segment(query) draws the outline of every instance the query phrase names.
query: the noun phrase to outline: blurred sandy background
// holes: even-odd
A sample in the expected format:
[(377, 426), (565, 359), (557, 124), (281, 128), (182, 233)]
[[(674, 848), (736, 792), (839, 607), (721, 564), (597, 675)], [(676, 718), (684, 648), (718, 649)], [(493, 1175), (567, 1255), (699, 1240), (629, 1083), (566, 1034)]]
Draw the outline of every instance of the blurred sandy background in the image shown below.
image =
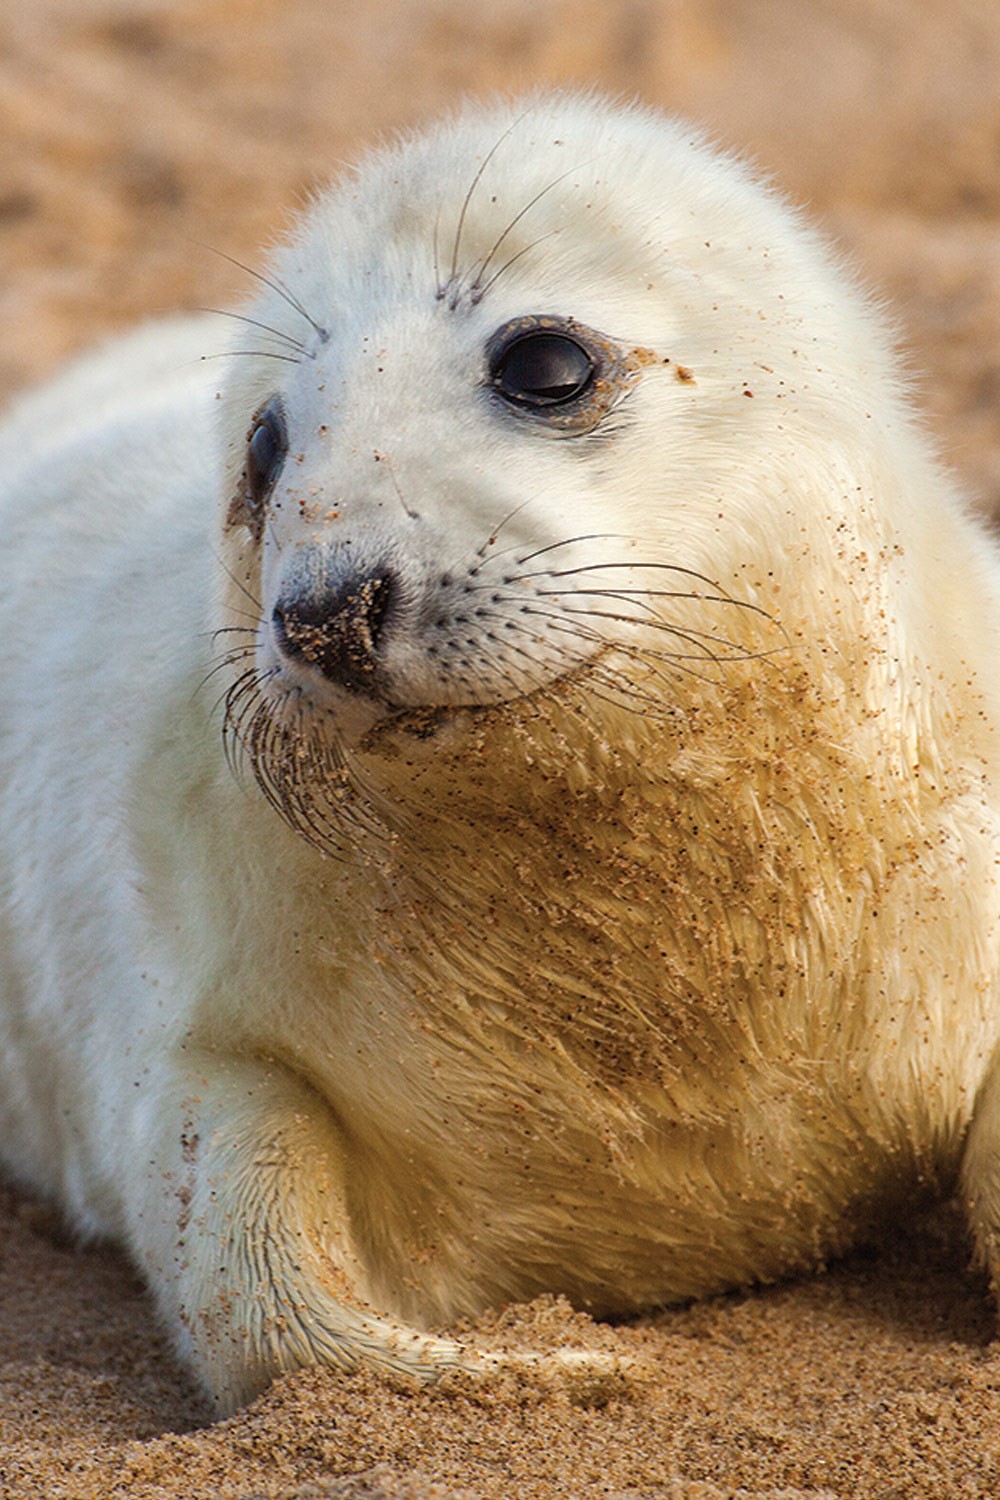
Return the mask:
[[(249, 262), (308, 190), (379, 134), (420, 122), (460, 96), (549, 82), (597, 85), (696, 117), (722, 142), (747, 150), (836, 237), (874, 290), (892, 301), (926, 418), (979, 503), (1000, 514), (1000, 3), (992, 0), (19, 0), (16, 0), (0, 3), (0, 401), (86, 343), (145, 314), (196, 305), (231, 306), (247, 293), (247, 279), (204, 245)], [(14, 1192), (0, 1193), (0, 1497), (262, 1497), (609, 1497), (614, 1500), (946, 1499), (1000, 1494), (1000, 1370), (983, 1286), (966, 1272), (967, 1245), (947, 1211), (811, 1280), (670, 1313), (623, 1330), (574, 1328), (572, 1336), (642, 1353), (658, 1374), (629, 1391), (552, 1392), (534, 1384), (416, 1394), (319, 1372), (290, 1377), (235, 1420), (216, 1428), (167, 1351), (133, 1272), (112, 1250), (74, 1248), (50, 1212)], [(544, 1303), (524, 1312), (516, 1337), (543, 1342), (568, 1336), (569, 1311)]]

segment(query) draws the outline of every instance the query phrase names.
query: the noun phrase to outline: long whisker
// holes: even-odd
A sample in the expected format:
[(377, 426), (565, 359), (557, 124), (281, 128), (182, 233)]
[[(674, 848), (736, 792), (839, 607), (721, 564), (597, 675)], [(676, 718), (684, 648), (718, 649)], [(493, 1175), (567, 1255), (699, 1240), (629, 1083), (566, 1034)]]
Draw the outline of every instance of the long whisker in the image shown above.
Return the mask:
[(212, 308), (200, 307), (195, 310), (218, 316), (229, 318), (273, 335), (301, 353), (314, 357), (306, 344), (282, 330), (238, 312)]
[[(454, 287), (456, 281), (461, 242), (466, 217), (473, 197), (486, 169), (500, 147), (522, 121), (528, 110), (517, 117), (495, 142), (484, 158), (474, 176), (464, 197), (456, 227), (448, 284), (438, 289), (438, 299), (441, 300), (450, 287)], [(453, 299), (450, 304), (453, 308), (457, 304)]]
[[(615, 612), (596, 610), (576, 610), (571, 607), (565, 607), (556, 614), (526, 604), (521, 606), (523, 613), (544, 618), (557, 618), (580, 615), (587, 619), (600, 619), (619, 624), (633, 625), (645, 630), (655, 630), (692, 645), (697, 643), (691, 633), (681, 627), (662, 620), (642, 620)], [(712, 651), (704, 644), (695, 655), (688, 657), (678, 653), (676, 659), (712, 660), (718, 663), (763, 659), (780, 653), (777, 649), (757, 651), (747, 649), (721, 638), (698, 632), (706, 640), (721, 645), (733, 654), (722, 655)], [(607, 643), (614, 648), (618, 645), (617, 640)]]
[(498, 268), (486, 283), (472, 282), (470, 289), (470, 300), (473, 305), (478, 305), (501, 277), (520, 259), (548, 239), (560, 233), (560, 229), (554, 229), (538, 237), (511, 256)]
[[(615, 599), (642, 607), (652, 614), (652, 607), (643, 603), (649, 599), (663, 599), (740, 606), (746, 602), (726, 596), (706, 594), (690, 590), (662, 590), (647, 588), (609, 588), (596, 588), (538, 589), (529, 594), (504, 596), (518, 599), (591, 597)], [(536, 573), (515, 576), (503, 582), (508, 588), (537, 578), (558, 577), (554, 574)], [(492, 581), (472, 584), (466, 592), (495, 594), (499, 585)], [(770, 615), (755, 605), (746, 604), (753, 612), (762, 614), (767, 621), (775, 623)]]
[[(592, 533), (590, 534), (581, 534), (550, 543), (529, 553), (518, 561), (518, 566), (522, 567), (527, 563), (534, 560), (538, 557), (562, 548), (584, 542), (600, 540), (624, 539), (612, 533)], [(547, 575), (523, 575), (527, 576), (549, 576)]]
[(200, 362), (237, 357), (249, 357), (301, 364), (302, 360), (300, 356), (286, 354), (276, 351), (260, 349), (231, 349), (211, 354), (206, 354), (199, 356)]
[[(509, 582), (521, 582), (536, 578), (555, 579), (572, 577), (582, 573), (602, 571), (632, 572), (659, 571), (675, 573), (702, 583), (714, 592), (676, 591), (621, 587), (614, 589), (617, 595), (632, 594), (639, 596), (685, 599), (724, 604), (756, 614), (777, 627), (777, 622), (769, 611), (751, 601), (737, 598), (725, 591), (717, 581), (681, 565), (650, 561), (642, 562), (623, 562), (584, 564), (575, 568), (559, 570), (540, 570), (529, 573), (520, 573)], [(535, 553), (521, 560), (522, 564), (541, 554)], [(541, 551), (548, 551), (565, 544), (557, 543)], [(596, 590), (577, 589), (577, 593), (600, 592)], [(574, 540), (602, 539), (599, 535), (594, 538), (582, 537)]]
[(216, 563), (222, 569), (233, 584), (252, 606), (253, 614), (247, 614), (247, 618), (251, 618), (259, 621), (262, 613), (262, 607), (261, 602), (250, 590), (233, 572), (219, 552), (215, 549), (214, 554)]
[(329, 333), (307, 310), (295, 295), (275, 276), (266, 275), (216, 247), (195, 241), (201, 248), (220, 257), (252, 277), (275, 292), (310, 325), (322, 342), (328, 342)]
[[(569, 576), (580, 572), (631, 569), (670, 571), (692, 578), (719, 592), (722, 598), (731, 598), (716, 580), (683, 565), (661, 561), (637, 561), (590, 563), (552, 573), (547, 570), (534, 575), (521, 576)], [(625, 533), (589, 533), (570, 536), (545, 545), (519, 559), (519, 568), (538, 557), (560, 549), (588, 541), (615, 540), (633, 544), (636, 539)], [(758, 607), (747, 604), (752, 608)]]
[(647, 594), (651, 597), (670, 598), (697, 598), (713, 604), (732, 604), (739, 609), (747, 609), (755, 615), (761, 615), (772, 624), (778, 624), (771, 612), (748, 598), (737, 598), (732, 594), (728, 594), (718, 581), (674, 562), (591, 562), (585, 567), (565, 568), (554, 573), (524, 573), (522, 577), (572, 577), (578, 573), (598, 573), (605, 570), (623, 571), (627, 568), (634, 571), (657, 570), (666, 573), (679, 573), (683, 577), (690, 577), (716, 591), (713, 595), (696, 592), (673, 592), (668, 589), (640, 588), (617, 588), (618, 594)]
[[(242, 661), (251, 660), (255, 653), (255, 643), (249, 643), (223, 654), (199, 681), (191, 697), (196, 696), (219, 672), (236, 665)], [(214, 715), (226, 693), (223, 693), (213, 704), (211, 711)]]
[(531, 198), (510, 221), (496, 240), (485, 258), (480, 264), (474, 279), (470, 284), (470, 291), (474, 293), (480, 289), (480, 298), (486, 288), (482, 288), (482, 278), (500, 248), (521, 219), (544, 197), (562, 182), (590, 163), (584, 162), (573, 166), (557, 176)]
[[(624, 615), (619, 617), (624, 622), (631, 620), (633, 624), (650, 623), (660, 626), (666, 624), (646, 600), (648, 598), (662, 598), (701, 601), (706, 597), (698, 594), (663, 591), (642, 591), (638, 598), (635, 591), (597, 590), (576, 589), (572, 590), (539, 590), (536, 597), (543, 598), (564, 598), (593, 597), (621, 602), (644, 610), (641, 617)], [(702, 631), (690, 626), (683, 626), (685, 634), (712, 640), (739, 650), (744, 649), (715, 631)], [(734, 604), (741, 602), (728, 599), (713, 598), (713, 603)], [(772, 623), (771, 617), (762, 612), (768, 621)]]
[[(252, 638), (257, 634), (255, 627), (240, 625), (218, 627), (212, 630), (199, 633), (202, 638), (208, 637), (213, 643), (222, 635), (239, 633)], [(231, 609), (230, 613), (243, 615), (248, 619), (257, 620), (257, 615), (252, 616), (247, 612)]]
[(534, 497), (529, 497), (508, 512), (476, 551), (475, 555), (479, 558), (483, 558), (487, 556), (490, 548), (494, 546), (502, 530), (512, 520), (529, 504)]

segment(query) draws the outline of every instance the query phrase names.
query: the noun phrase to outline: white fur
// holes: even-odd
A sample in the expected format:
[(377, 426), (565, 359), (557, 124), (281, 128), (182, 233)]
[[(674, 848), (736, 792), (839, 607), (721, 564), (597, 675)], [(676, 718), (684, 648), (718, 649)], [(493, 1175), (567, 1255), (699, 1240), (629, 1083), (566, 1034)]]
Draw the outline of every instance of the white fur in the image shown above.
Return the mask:
[[(0, 435), (4, 580), (0, 595), (0, 1148), (8, 1168), (63, 1203), (77, 1226), (126, 1241), (205, 1384), (229, 1410), (286, 1367), (363, 1359), (427, 1374), (477, 1355), (422, 1330), (505, 1300), (558, 1290), (595, 1312), (630, 1311), (807, 1266), (845, 1244), (875, 1206), (924, 1182), (948, 1184), (962, 1161), (976, 1242), (995, 1270), (1000, 1219), (996, 1045), (1000, 1036), (998, 570), (993, 551), (914, 426), (880, 322), (814, 237), (745, 170), (667, 120), (585, 99), (544, 97), (466, 114), (367, 162), (297, 225), (249, 315), (301, 342), (301, 352), (250, 326), (235, 341), (259, 355), (201, 363), (228, 338), (215, 319), (165, 324), (121, 341), (20, 405)], [(314, 547), (393, 557), (413, 605), (386, 648), (391, 703), (350, 695), (281, 656), (270, 614), (295, 558)], [(218, 665), (241, 642), (271, 674), (260, 690), (277, 720), (300, 711), (370, 795), (331, 856), (299, 835), (225, 762), (218, 700), (248, 661)], [(506, 320), (536, 314), (575, 318), (635, 357), (627, 391), (592, 433), (558, 438), (510, 413), (483, 384), (484, 346)], [(256, 411), (280, 393), (291, 444), (259, 547), (227, 517)], [(466, 627), (460, 602), (507, 568), (524, 575)], [(465, 676), (430, 667), (432, 627), (453, 660), (467, 628)], [(608, 563), (616, 595), (558, 593)], [(506, 267), (479, 298), (474, 269), (503, 238), (485, 277)], [(407, 716), (430, 708), (438, 731), (422, 739)], [(635, 580), (661, 591), (623, 605)], [(587, 677), (591, 654), (615, 679)]]

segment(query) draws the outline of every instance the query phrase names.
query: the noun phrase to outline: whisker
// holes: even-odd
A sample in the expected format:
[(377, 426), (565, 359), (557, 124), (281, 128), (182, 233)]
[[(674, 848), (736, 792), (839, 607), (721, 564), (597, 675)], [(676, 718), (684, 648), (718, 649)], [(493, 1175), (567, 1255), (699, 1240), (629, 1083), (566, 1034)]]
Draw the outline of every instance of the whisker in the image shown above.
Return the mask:
[(475, 556), (481, 558), (486, 557), (490, 548), (495, 545), (497, 539), (503, 528), (521, 512), (535, 497), (533, 496), (527, 498), (507, 513), (487, 538), (475, 552)]
[(213, 712), (217, 710), (220, 702), (224, 703), (222, 735), (224, 753), (229, 770), (240, 780), (241, 771), (238, 752), (246, 749), (242, 729), (246, 707), (252, 708), (259, 699), (262, 682), (269, 674), (262, 674), (258, 668), (251, 667), (237, 679), (214, 705)]
[[(478, 269), (475, 278), (470, 284), (470, 291), (474, 293), (481, 288), (481, 279), (504, 242), (523, 217), (544, 197), (563, 181), (591, 163), (585, 162), (576, 164), (560, 174), (534, 195), (510, 221), (497, 239)], [(480, 300), (486, 289), (482, 287), (479, 297), (475, 300)], [(513, 264), (514, 256), (508, 264)]]
[(307, 345), (284, 331), (239, 312), (204, 307), (200, 307), (195, 310), (217, 316), (229, 318), (273, 335), (297, 350), (301, 353), (314, 357)]
[(218, 669), (218, 665), (232, 664), (253, 654), (256, 649), (256, 638), (252, 636), (241, 644), (232, 646), (219, 655), (217, 666), (212, 668), (213, 672)]
[[(642, 617), (624, 615), (620, 617), (623, 623), (629, 621), (636, 624), (652, 624), (658, 627), (668, 627), (682, 632), (687, 636), (704, 638), (742, 652), (743, 647), (715, 631), (703, 631), (688, 625), (681, 627), (663, 620), (643, 598), (636, 598), (631, 595), (620, 595), (617, 591), (605, 590), (539, 590), (537, 597), (556, 598), (596, 597), (612, 601), (619, 600), (631, 606), (639, 606), (644, 612)], [(655, 591), (650, 591), (650, 596), (700, 601), (704, 596), (688, 594), (670, 593), (659, 594)], [(716, 600), (721, 603), (731, 603), (736, 601)]]
[[(546, 618), (559, 618), (563, 615), (581, 615), (589, 619), (600, 619), (619, 624), (633, 625), (643, 630), (656, 630), (692, 645), (697, 644), (690, 632), (679, 626), (660, 620), (638, 620), (634, 617), (614, 612), (595, 610), (576, 610), (568, 607), (556, 614), (524, 604), (522, 612)], [(734, 643), (705, 633), (705, 641), (711, 641), (724, 645), (733, 654), (723, 655), (711, 651), (704, 645), (696, 655), (687, 657), (682, 654), (675, 656), (679, 660), (689, 659), (712, 660), (720, 663), (759, 659), (778, 654), (777, 648), (767, 651), (750, 651)], [(617, 646), (619, 642), (609, 641), (609, 646)]]
[(405, 499), (396, 474), (392, 459), (388, 454), (373, 450), (375, 462), (384, 462), (389, 472), (397, 497), (404, 512), (408, 519), (420, 520), (419, 514), (410, 508)]
[(327, 342), (330, 334), (320, 323), (316, 321), (299, 300), (276, 276), (268, 276), (213, 246), (195, 241), (201, 248), (215, 254), (252, 277), (275, 292), (310, 325), (322, 342)]
[[(210, 631), (199, 632), (200, 637), (210, 639), (213, 643), (222, 635), (234, 633), (239, 633), (253, 638), (256, 634), (256, 629), (249, 626), (238, 625), (218, 627)], [(257, 619), (247, 613), (246, 618), (251, 619)], [(230, 613), (242, 613), (242, 611), (230, 611)]]
[[(651, 694), (645, 693), (631, 685), (625, 685), (618, 678), (603, 676), (599, 679), (594, 678), (588, 680), (586, 687), (587, 693), (599, 701), (619, 709), (624, 708), (631, 712), (641, 712), (643, 716), (667, 720), (675, 717), (676, 711), (672, 704), (663, 704)], [(603, 691), (597, 685), (598, 679), (603, 687)]]
[(439, 248), (439, 235), (441, 211), (441, 205), (439, 202), (435, 216), (432, 239), (432, 256), (434, 279), (438, 300), (441, 298), (442, 290), (440, 271)]
[[(715, 579), (683, 565), (656, 560), (631, 561), (624, 560), (581, 564), (573, 568), (522, 576), (528, 577), (535, 576), (561, 577), (583, 572), (613, 570), (650, 570), (674, 572), (694, 579), (717, 591), (721, 598), (737, 603), (747, 603), (748, 608), (759, 609), (759, 606), (735, 599)], [(571, 536), (548, 544), (528, 554), (520, 560), (519, 567), (546, 553), (587, 541), (598, 540), (617, 540), (632, 544), (636, 539), (624, 533), (591, 533)]]
[[(573, 576), (579, 573), (608, 570), (651, 570), (675, 572), (683, 576), (692, 578), (717, 592), (708, 594), (694, 592), (671, 594), (666, 592), (663, 597), (687, 598), (722, 603), (745, 609), (762, 616), (773, 624), (777, 624), (770, 612), (751, 601), (737, 598), (726, 591), (717, 581), (681, 565), (650, 561), (646, 562), (599, 563), (590, 564), (571, 569), (546, 572), (522, 576), (556, 578)], [(650, 589), (635, 590), (653, 596), (658, 592)], [(618, 592), (632, 592), (623, 588)]]
[[(495, 142), (481, 163), (472, 180), (463, 200), (455, 232), (448, 285), (438, 288), (438, 300), (442, 299), (449, 287), (453, 287), (456, 281), (461, 242), (466, 217), (475, 191), (487, 167), (501, 146), (525, 117), (528, 110), (517, 117)], [(453, 297), (449, 305), (453, 308), (458, 304)]]
[(236, 678), (216, 703), (215, 708), (221, 702), (225, 702), (225, 716), (223, 727), (224, 734), (230, 715), (236, 723), (241, 711), (240, 705), (245, 700), (252, 700), (258, 693), (263, 682), (273, 675), (275, 668), (267, 672), (253, 664)]
[(232, 584), (240, 591), (253, 607), (254, 614), (252, 615), (248, 612), (246, 617), (254, 619), (259, 622), (262, 612), (261, 602), (250, 590), (233, 572), (217, 549), (213, 549), (215, 560), (217, 564), (227, 576)]
[(200, 362), (208, 362), (214, 360), (236, 357), (251, 357), (299, 364), (303, 363), (301, 357), (281, 353), (277, 351), (258, 349), (232, 349), (212, 354), (204, 354), (199, 357)]
[(560, 229), (554, 229), (542, 235), (523, 247), (502, 264), (486, 283), (473, 282), (470, 287), (470, 301), (475, 305), (480, 304), (489, 291), (504, 274), (520, 259), (548, 239), (560, 233)]
[[(191, 697), (197, 696), (212, 678), (224, 669), (233, 667), (241, 661), (251, 659), (255, 653), (255, 644), (251, 643), (241, 648), (236, 648), (220, 657), (199, 681)], [(212, 706), (213, 715), (225, 693)]]
[[(574, 536), (550, 543), (529, 553), (524, 557), (520, 559), (517, 566), (521, 567), (538, 557), (567, 546), (589, 541), (600, 540), (623, 539), (612, 533), (593, 533)], [(548, 576), (547, 574), (523, 575), (526, 576)]]

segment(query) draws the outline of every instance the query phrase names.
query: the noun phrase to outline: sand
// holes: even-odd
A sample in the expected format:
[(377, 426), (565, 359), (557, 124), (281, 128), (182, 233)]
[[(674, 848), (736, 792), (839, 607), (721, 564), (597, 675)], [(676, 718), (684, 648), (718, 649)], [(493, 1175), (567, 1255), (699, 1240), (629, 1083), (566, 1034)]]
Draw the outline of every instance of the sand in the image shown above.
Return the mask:
[(55, 1220), (12, 1195), (3, 1203), (0, 1297), (5, 1345), (0, 1380), (0, 1494), (70, 1500), (91, 1496), (319, 1499), (323, 1497), (481, 1497), (485, 1500), (589, 1496), (618, 1500), (802, 1500), (985, 1497), (1000, 1494), (1000, 1359), (990, 1342), (994, 1325), (984, 1285), (966, 1271), (966, 1248), (957, 1219), (946, 1209), (919, 1215), (912, 1232), (860, 1250), (821, 1277), (730, 1296), (612, 1329), (595, 1325), (553, 1298), (478, 1325), (482, 1339), (545, 1347), (563, 1341), (614, 1349), (634, 1364), (634, 1374), (563, 1388), (511, 1377), (483, 1387), (455, 1378), (430, 1392), (317, 1370), (286, 1377), (239, 1416), (214, 1426), (159, 1336), (140, 1285), (121, 1256), (107, 1249), (80, 1251), (59, 1236)]
[[(982, 507), (1000, 515), (1000, 7), (990, 0), (490, 0), (135, 0), (8, 0), (0, 9), (0, 400), (77, 349), (145, 314), (196, 305), (233, 306), (248, 282), (217, 250), (250, 263), (290, 209), (364, 142), (422, 120), (461, 95), (549, 80), (602, 85), (697, 117), (723, 142), (749, 151), (832, 232), (875, 291), (892, 299), (926, 419)], [(479, 1338), (544, 1346), (570, 1340), (614, 1349), (631, 1362), (629, 1376), (567, 1388), (508, 1378), (479, 1388), (456, 1379), (428, 1393), (316, 1370), (285, 1378), (235, 1419), (213, 1426), (210, 1412), (175, 1361), (136, 1273), (114, 1248), (75, 1245), (52, 1211), (11, 1187), (0, 1191), (0, 1497), (296, 1497), (612, 1497), (616, 1500), (799, 1500), (985, 1497), (1000, 1495), (1000, 1361), (987, 1289), (972, 1271), (960, 1218), (950, 1206), (922, 1210), (823, 1274), (610, 1328), (592, 1324), (555, 1299), (501, 1313), (478, 1328)]]

